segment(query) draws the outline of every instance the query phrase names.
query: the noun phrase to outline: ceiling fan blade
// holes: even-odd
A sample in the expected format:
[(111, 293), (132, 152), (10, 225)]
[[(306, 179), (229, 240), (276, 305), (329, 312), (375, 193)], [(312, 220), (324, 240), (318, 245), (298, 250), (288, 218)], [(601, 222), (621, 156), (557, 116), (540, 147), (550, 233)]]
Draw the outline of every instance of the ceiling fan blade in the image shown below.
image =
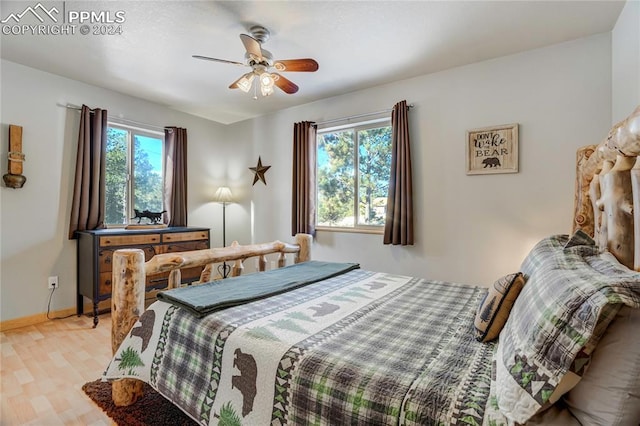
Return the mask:
[(279, 60), (274, 63), (274, 67), (279, 71), (286, 71), (309, 72), (314, 72), (318, 70), (319, 66), (317, 62), (313, 59), (309, 58), (304, 58), (302, 59)]
[(299, 87), (291, 81), (281, 75), (277, 73), (272, 73), (272, 76), (274, 76), (274, 84), (286, 93), (288, 94), (292, 94), (296, 93), (299, 89)]
[(217, 62), (227, 63), (236, 65), (245, 66), (245, 64), (239, 62), (222, 59), (215, 58), (204, 56), (196, 55), (192, 55), (193, 58)]
[(257, 40), (250, 36), (245, 34), (240, 34), (241, 40), (246, 50), (251, 56), (255, 57), (258, 62), (261, 62), (263, 58), (261, 47), (260, 43)]

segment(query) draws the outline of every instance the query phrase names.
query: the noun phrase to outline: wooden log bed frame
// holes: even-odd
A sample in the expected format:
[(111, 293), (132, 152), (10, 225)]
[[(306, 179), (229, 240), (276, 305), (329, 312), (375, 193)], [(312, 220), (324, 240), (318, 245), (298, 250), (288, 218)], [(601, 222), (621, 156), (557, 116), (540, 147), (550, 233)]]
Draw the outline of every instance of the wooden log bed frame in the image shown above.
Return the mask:
[[(604, 140), (598, 145), (590, 145), (579, 149), (577, 153), (577, 169), (573, 231), (581, 230), (592, 236), (603, 251), (608, 249), (623, 265), (640, 272), (640, 159), (640, 105), (628, 118), (615, 125)], [(229, 247), (158, 255), (145, 263), (143, 251), (138, 249), (117, 250), (113, 255), (112, 331), (112, 349), (114, 353), (144, 310), (145, 279), (146, 275), (170, 271), (169, 288), (176, 287), (180, 280), (180, 268), (206, 266), (200, 282), (210, 281), (214, 263), (233, 262), (232, 275), (237, 276), (242, 272), (244, 260), (258, 256), (260, 272), (266, 269), (266, 255), (279, 253), (278, 267), (284, 266), (286, 253), (295, 253), (295, 263), (310, 260), (311, 235), (300, 234), (295, 237), (295, 244), (286, 244), (278, 241), (270, 243), (241, 246), (236, 243)], [(112, 399), (117, 406), (131, 405), (143, 394), (143, 382), (135, 379), (120, 379), (113, 382)]]
[(640, 105), (630, 116), (613, 126), (608, 135), (599, 145), (591, 145), (580, 148), (577, 153), (575, 204), (573, 231), (582, 230), (594, 238), (602, 251), (610, 251), (623, 265), (640, 272), (640, 160)]
[[(183, 252), (160, 254), (145, 262), (142, 249), (118, 249), (113, 256), (113, 289), (111, 303), (112, 335), (112, 350), (114, 354), (122, 342), (145, 309), (145, 288), (146, 276), (169, 271), (168, 289), (179, 287), (181, 282), (180, 269), (199, 266), (205, 266), (199, 282), (211, 281), (215, 263), (233, 262), (231, 276), (240, 276), (244, 268), (243, 263), (246, 259), (258, 257), (258, 271), (266, 271), (267, 255), (278, 253), (277, 267), (284, 267), (286, 263), (286, 254), (293, 254), (295, 264), (310, 260), (312, 236), (307, 234), (297, 234), (293, 245), (279, 241), (242, 246), (235, 242), (229, 247)], [(123, 379), (112, 382), (112, 396), (114, 403), (118, 406), (130, 405), (143, 395), (143, 382), (135, 379)]]

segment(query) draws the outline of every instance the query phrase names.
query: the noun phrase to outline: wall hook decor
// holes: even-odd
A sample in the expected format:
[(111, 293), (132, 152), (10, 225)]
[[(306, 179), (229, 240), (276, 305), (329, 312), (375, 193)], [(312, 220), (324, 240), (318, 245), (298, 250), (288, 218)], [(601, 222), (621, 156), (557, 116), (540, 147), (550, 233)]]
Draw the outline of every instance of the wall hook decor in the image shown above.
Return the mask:
[(259, 157), (258, 162), (256, 167), (249, 167), (249, 168), (254, 174), (253, 186), (259, 180), (261, 180), (266, 186), (265, 172), (272, 166), (263, 166), (261, 161), (261, 157)]
[(26, 181), (26, 177), (22, 175), (23, 171), (23, 163), (25, 160), (25, 156), (22, 152), (22, 127), (15, 125), (9, 125), (9, 138), (8, 161), (8, 173), (2, 176), (6, 186), (15, 189), (23, 187), (23, 186)]

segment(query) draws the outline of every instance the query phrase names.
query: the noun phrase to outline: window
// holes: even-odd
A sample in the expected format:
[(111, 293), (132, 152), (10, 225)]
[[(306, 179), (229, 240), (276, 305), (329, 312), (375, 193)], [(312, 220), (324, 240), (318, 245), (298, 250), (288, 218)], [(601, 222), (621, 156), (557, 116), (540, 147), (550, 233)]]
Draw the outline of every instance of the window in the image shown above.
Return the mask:
[(159, 212), (163, 210), (163, 161), (164, 133), (135, 128), (113, 123), (109, 123), (107, 131), (107, 140), (105, 178), (105, 220), (107, 225), (121, 225), (128, 224), (134, 216), (134, 208), (143, 211)]
[(322, 228), (347, 228), (363, 230), (380, 230), (385, 221), (391, 159), (391, 122), (387, 118), (382, 121), (331, 129), (319, 130), (317, 138), (317, 227)]

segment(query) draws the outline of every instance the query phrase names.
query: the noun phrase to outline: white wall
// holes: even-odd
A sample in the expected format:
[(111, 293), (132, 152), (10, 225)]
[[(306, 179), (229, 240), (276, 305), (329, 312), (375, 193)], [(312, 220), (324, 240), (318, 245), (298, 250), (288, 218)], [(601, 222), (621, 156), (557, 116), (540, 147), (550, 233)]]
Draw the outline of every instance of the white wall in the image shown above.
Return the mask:
[(640, 1), (627, 1), (612, 32), (612, 125), (625, 118), (640, 104)]
[[(358, 261), (365, 269), (398, 273), (429, 278), (488, 285), (501, 275), (517, 270), (523, 258), (535, 242), (549, 234), (570, 232), (573, 207), (575, 150), (580, 146), (599, 142), (610, 128), (611, 100), (611, 34), (603, 34), (420, 77), (320, 101), (235, 125), (247, 137), (253, 136), (254, 156), (261, 155), (264, 163), (272, 166), (267, 175), (268, 185), (254, 189), (254, 241), (268, 241), (290, 235), (292, 126), (295, 121), (310, 120), (318, 121), (391, 108), (398, 101), (405, 99), (416, 106), (410, 111), (414, 180), (414, 197), (416, 245), (412, 247), (384, 247), (381, 235), (318, 232), (312, 257), (324, 260)], [(520, 172), (516, 174), (467, 176), (465, 172), (465, 132), (469, 129), (509, 123), (520, 123)]]
[[(77, 140), (79, 113), (56, 105), (66, 103), (106, 108), (111, 116), (117, 116), (157, 126), (174, 125), (188, 128), (188, 197), (189, 225), (212, 227), (212, 245), (222, 244), (220, 229), (222, 221), (220, 206), (210, 201), (217, 186), (225, 184), (239, 185), (236, 162), (245, 162), (241, 153), (249, 151), (240, 141), (233, 147), (227, 143), (227, 127), (152, 103), (64, 78), (2, 60), (1, 129), (0, 161), (5, 174), (8, 124), (23, 126), (23, 150), (26, 156), (23, 173), (27, 178), (25, 186), (19, 190), (0, 186), (1, 206), (0, 320), (13, 319), (46, 312), (49, 293), (46, 285), (48, 276), (59, 275), (60, 288), (55, 292), (51, 305), (52, 310), (74, 307), (76, 287), (76, 242), (67, 238)], [(247, 211), (250, 204), (247, 199), (240, 199), (241, 203), (230, 223), (243, 230), (249, 228)], [(248, 182), (251, 176), (243, 175)], [(235, 156), (238, 160), (227, 161)]]

